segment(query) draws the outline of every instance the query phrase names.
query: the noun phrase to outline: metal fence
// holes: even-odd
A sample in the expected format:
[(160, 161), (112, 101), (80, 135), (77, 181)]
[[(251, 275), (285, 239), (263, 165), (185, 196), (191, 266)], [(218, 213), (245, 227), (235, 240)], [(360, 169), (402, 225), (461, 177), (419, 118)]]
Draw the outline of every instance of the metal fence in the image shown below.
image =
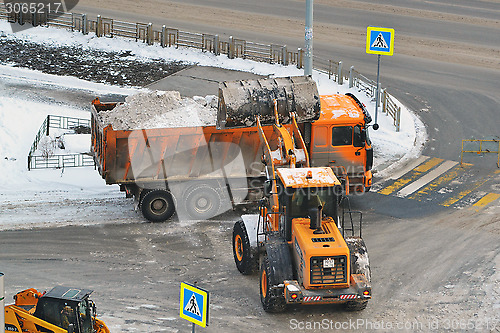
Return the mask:
[(0, 3), (0, 19), (4, 20), (8, 20), (9, 16), (6, 7), (5, 9), (5, 5), (2, 1), (2, 3)]
[[(98, 37), (120, 37), (133, 39), (151, 45), (158, 43), (164, 47), (185, 47), (198, 49), (205, 52), (227, 55), (230, 59), (239, 58), (249, 59), (262, 62), (287, 65), (295, 65), (299, 68), (303, 68), (304, 51), (300, 48), (296, 50), (289, 50), (286, 45), (264, 44), (231, 37), (226, 41), (220, 40), (219, 35), (189, 32), (164, 26), (159, 30), (155, 30), (151, 23), (134, 23), (116, 20), (112, 18), (108, 18), (97, 15), (96, 19), (88, 19), (86, 14), (71, 13), (57, 14), (51, 12), (35, 15), (11, 15), (7, 14), (4, 3), (0, 3), (0, 19), (6, 19), (11, 22), (17, 22), (21, 24), (28, 22), (35, 25), (53, 26), (81, 32), (85, 34), (92, 32)], [(315, 69), (328, 74), (329, 78), (340, 84), (348, 79), (350, 88), (355, 88), (370, 97), (375, 98), (377, 87), (375, 82), (355, 70), (352, 66), (348, 72), (342, 69), (342, 61), (326, 60), (314, 57)], [(391, 96), (386, 91), (383, 97), (386, 102), (382, 104), (382, 111), (393, 118), (396, 131), (400, 131), (400, 108), (396, 108)]]
[[(52, 115), (48, 115), (46, 119), (48, 123), (48, 128), (69, 129), (75, 129), (79, 127), (86, 127), (90, 128), (90, 120), (86, 119), (70, 117)], [(49, 131), (47, 129), (47, 135), (49, 135)]]
[(384, 112), (388, 115), (392, 117), (393, 121), (393, 125), (395, 126), (397, 132), (401, 131), (400, 130), (401, 116), (401, 107), (396, 104), (391, 97), (386, 91), (387, 90), (383, 89), (381, 94), (382, 108), (382, 112)]
[(355, 68), (351, 66), (349, 74), (349, 88), (355, 88), (363, 92), (368, 96), (374, 98), (376, 97), (377, 83), (363, 75), (354, 69)]
[(43, 169), (52, 168), (59, 169), (71, 167), (78, 167), (95, 166), (94, 162), (93, 157), (87, 154), (74, 154), (56, 155), (48, 157), (38, 156), (28, 156), (28, 170), (39, 169)]
[(483, 154), (494, 153), (498, 154), (497, 161), (497, 167), (500, 168), (500, 140), (496, 139), (489, 140), (481, 139), (471, 139), (469, 140), (462, 140), (461, 159), (461, 166), (463, 163), (463, 159), (464, 153), (475, 153), (479, 155)]
[(50, 135), (50, 128), (77, 130), (83, 128), (90, 128), (90, 120), (78, 118), (53, 115), (48, 115), (40, 127), (28, 155), (28, 170), (44, 168), (60, 168), (69, 167), (90, 166), (94, 166), (94, 162), (91, 156), (84, 154), (71, 154), (48, 156), (36, 156), (35, 153), (39, 147), (40, 141), (43, 137)]

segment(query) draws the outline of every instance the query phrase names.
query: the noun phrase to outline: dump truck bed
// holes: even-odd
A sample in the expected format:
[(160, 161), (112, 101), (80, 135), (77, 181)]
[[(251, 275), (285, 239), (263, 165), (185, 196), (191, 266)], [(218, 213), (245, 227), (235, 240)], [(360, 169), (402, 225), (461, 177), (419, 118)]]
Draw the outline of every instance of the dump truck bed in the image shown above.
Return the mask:
[[(188, 179), (194, 179), (220, 177), (219, 169), (224, 168), (225, 177), (233, 177), (244, 178), (261, 176), (263, 167), (260, 161), (262, 152), (257, 128), (237, 128), (217, 130), (215, 126), (165, 128), (130, 130), (114, 130), (112, 125), (103, 123), (98, 115), (100, 111), (113, 109), (118, 103), (93, 104), (91, 117), (92, 135), (92, 148), (95, 162), (100, 174), (107, 184), (128, 184), (140, 181), (146, 182), (165, 181), (182, 181)], [(271, 126), (266, 126), (266, 130), (272, 138), (274, 134)]]

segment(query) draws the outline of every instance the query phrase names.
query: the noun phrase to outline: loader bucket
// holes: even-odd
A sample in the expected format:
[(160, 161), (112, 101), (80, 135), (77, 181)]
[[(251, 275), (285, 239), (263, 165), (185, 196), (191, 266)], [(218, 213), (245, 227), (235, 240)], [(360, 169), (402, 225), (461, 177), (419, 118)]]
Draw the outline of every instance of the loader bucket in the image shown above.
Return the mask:
[(319, 119), (320, 115), (320, 99), (316, 84), (311, 77), (298, 76), (294, 77), (273, 78), (253, 80), (227, 81), (219, 83), (219, 98), (217, 122), (217, 128), (248, 127), (256, 126), (256, 117), (260, 116), (261, 124), (271, 124), (275, 122), (274, 115), (274, 99), (277, 103), (279, 122), (285, 124), (290, 121), (290, 112), (295, 112), (297, 122), (306, 122)]

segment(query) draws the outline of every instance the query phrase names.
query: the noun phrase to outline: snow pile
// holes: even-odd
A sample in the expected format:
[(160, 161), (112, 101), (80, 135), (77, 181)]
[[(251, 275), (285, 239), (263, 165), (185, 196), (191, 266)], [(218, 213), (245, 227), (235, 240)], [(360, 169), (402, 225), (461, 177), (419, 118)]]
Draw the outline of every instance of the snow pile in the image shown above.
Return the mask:
[(86, 153), (90, 153), (91, 134), (76, 134), (73, 132), (51, 129), (51, 132), (49, 136), (42, 136), (38, 144), (37, 150), (34, 152), (33, 156), (41, 156), (46, 158), (58, 155)]
[(181, 97), (179, 91), (154, 91), (152, 92), (144, 92), (137, 94), (128, 96), (124, 103), (117, 105), (114, 109), (107, 111), (101, 111), (99, 114), (101, 121), (106, 124), (111, 124), (115, 130), (147, 129), (169, 127), (189, 127), (215, 125), (217, 113), (217, 96), (209, 95), (205, 97), (196, 96), (192, 98), (186, 97)]

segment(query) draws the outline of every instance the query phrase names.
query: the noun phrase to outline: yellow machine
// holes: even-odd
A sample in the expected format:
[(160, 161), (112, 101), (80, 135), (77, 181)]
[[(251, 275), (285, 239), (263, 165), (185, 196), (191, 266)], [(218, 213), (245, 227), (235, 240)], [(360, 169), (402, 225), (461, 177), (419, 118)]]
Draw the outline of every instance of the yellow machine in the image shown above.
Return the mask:
[[(309, 167), (309, 158), (305, 144), (293, 115), (291, 117), (291, 126), (283, 127), (278, 120), (277, 104), (275, 104), (275, 119), (274, 130), (279, 139), (274, 141), (271, 148), (257, 116), (257, 123), (263, 148), (263, 162), (266, 166), (267, 179), (265, 186), (266, 198), (261, 201), (258, 215), (245, 215), (235, 223), (233, 231), (233, 252), (236, 265), (239, 271), (244, 274), (251, 274), (260, 264), (260, 288), (261, 300), (264, 310), (268, 312), (284, 311), (286, 304), (311, 304), (344, 303), (347, 310), (363, 310), (371, 297), (370, 269), (366, 247), (361, 237), (362, 216), (360, 212), (340, 212), (339, 205), (345, 192), (340, 182), (330, 167)], [(345, 214), (351, 216), (355, 213), (360, 213), (359, 228), (356, 238), (352, 218), (348, 224), (344, 219)]]
[(65, 333), (108, 333), (110, 332), (106, 325), (100, 320), (96, 318), (96, 308), (94, 303), (89, 299), (89, 295), (93, 292), (92, 290), (68, 288), (60, 286), (56, 286), (51, 291), (43, 294), (32, 288), (18, 293), (14, 296), (15, 304), (11, 305), (5, 306), (5, 332), (22, 332), (37, 333), (42, 332)]

